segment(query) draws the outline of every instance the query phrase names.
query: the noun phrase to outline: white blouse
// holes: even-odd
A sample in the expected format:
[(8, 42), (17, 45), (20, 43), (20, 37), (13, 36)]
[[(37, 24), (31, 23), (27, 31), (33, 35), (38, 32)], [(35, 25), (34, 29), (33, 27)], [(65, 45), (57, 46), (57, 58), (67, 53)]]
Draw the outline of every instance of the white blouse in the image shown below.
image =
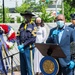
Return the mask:
[[(37, 48), (35, 48), (34, 57), (34, 71), (35, 75), (37, 72), (41, 72), (40, 67), (40, 62), (43, 57), (43, 56)], [(36, 43), (40, 43), (45, 42), (46, 38), (46, 31), (45, 27), (38, 26), (37, 29), (37, 30)]]
[(38, 26), (37, 29), (37, 34), (36, 39), (36, 43), (40, 43), (45, 42), (46, 38), (46, 31), (45, 27)]

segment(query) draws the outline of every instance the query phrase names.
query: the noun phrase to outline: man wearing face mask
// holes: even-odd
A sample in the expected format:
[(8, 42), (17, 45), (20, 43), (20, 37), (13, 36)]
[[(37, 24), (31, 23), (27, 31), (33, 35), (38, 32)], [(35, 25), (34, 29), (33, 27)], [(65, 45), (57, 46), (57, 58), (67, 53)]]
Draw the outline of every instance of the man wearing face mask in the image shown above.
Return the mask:
[[(50, 32), (49, 36), (46, 42), (48, 43), (52, 43), (59, 44), (59, 45), (66, 56), (66, 58), (59, 58), (57, 59), (59, 63), (59, 71), (57, 75), (63, 75), (61, 74), (66, 75), (73, 75), (73, 71), (74, 65), (75, 65), (73, 60), (71, 58), (70, 47), (70, 43), (74, 41), (75, 41), (75, 39), (74, 30), (71, 28), (65, 25), (65, 19), (64, 15), (60, 14), (59, 14), (56, 19), (56, 22), (57, 26), (56, 27), (51, 29)], [(49, 56), (49, 51), (48, 54)]]

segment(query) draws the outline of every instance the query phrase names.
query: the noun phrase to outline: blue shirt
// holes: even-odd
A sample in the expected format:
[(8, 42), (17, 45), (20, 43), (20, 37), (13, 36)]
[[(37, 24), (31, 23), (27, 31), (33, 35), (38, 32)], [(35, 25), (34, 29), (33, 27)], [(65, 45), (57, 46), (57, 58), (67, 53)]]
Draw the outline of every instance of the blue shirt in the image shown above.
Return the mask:
[(64, 25), (63, 29), (60, 30), (58, 35), (59, 39), (58, 38), (59, 42), (60, 43), (64, 30), (65, 26)]

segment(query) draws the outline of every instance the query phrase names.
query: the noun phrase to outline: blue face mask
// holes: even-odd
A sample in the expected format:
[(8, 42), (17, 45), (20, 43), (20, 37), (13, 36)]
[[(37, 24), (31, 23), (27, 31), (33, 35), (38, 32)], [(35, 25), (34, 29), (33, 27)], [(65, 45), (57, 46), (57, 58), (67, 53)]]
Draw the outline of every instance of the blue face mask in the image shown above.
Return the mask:
[(64, 21), (58, 21), (56, 22), (58, 27), (61, 28), (64, 26)]

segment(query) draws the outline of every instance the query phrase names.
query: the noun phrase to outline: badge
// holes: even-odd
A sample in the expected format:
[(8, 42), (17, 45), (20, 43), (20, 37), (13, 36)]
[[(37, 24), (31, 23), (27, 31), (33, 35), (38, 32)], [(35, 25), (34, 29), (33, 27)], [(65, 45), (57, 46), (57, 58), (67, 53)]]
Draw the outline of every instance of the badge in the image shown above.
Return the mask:
[(50, 56), (47, 56), (43, 58), (42, 59), (40, 62), (40, 66), (41, 72), (45, 75), (56, 75), (57, 74), (59, 70), (59, 66), (57, 60), (54, 58)]

